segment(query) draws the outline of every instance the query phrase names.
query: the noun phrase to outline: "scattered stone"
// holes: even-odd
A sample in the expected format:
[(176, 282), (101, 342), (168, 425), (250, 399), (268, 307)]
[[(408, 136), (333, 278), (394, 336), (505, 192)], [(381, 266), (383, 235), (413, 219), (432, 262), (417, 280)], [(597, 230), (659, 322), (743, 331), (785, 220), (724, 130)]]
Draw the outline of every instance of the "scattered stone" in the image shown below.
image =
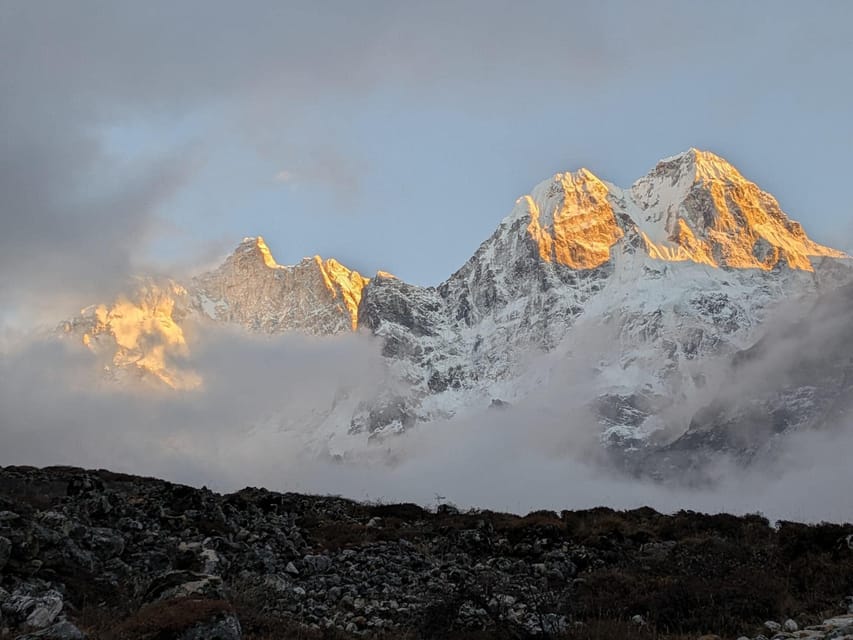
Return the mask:
[[(183, 603), (195, 603), (179, 628), (162, 631), (162, 637), (186, 640), (241, 638), (241, 627), (265, 616), (333, 634), (420, 637), (411, 631), (427, 627), (434, 638), (509, 630), (518, 637), (557, 636), (583, 627), (573, 607), (591, 594), (607, 598), (607, 574), (615, 570), (634, 581), (638, 575), (682, 576), (714, 557), (682, 535), (705, 536), (726, 553), (736, 554), (741, 538), (728, 533), (766, 527), (766, 539), (774, 540), (774, 529), (756, 517), (717, 521), (701, 514), (662, 516), (649, 509), (623, 513), (537, 512), (525, 518), (488, 512), (464, 513), (448, 505), (431, 512), (414, 505), (363, 505), (340, 498), (283, 494), (250, 488), (225, 496), (155, 480), (65, 468), (39, 469), (0, 467), (0, 487), (18, 486), (39, 497), (39, 508), (17, 501), (14, 492), (0, 494), (0, 638), (80, 640), (73, 620), (81, 605), (104, 607), (130, 621), (151, 611), (169, 612), (163, 620), (181, 619)], [(842, 637), (853, 621), (849, 613), (800, 632), (789, 619), (783, 624), (767, 621), (768, 636), (819, 640)], [(619, 616), (652, 633), (657, 631), (644, 605), (615, 600), (605, 606), (623, 607)], [(778, 568), (740, 559), (747, 569), (773, 576)], [(843, 541), (850, 525), (826, 525), (836, 530), (830, 540)], [(846, 553), (845, 545), (833, 542), (826, 554)], [(234, 611), (250, 610), (253, 617), (240, 621)], [(787, 540), (797, 541), (798, 529), (790, 529)], [(820, 594), (840, 603), (842, 594)], [(622, 533), (635, 526), (640, 535)]]
[(307, 571), (313, 574), (322, 573), (328, 571), (331, 565), (331, 561), (329, 557), (324, 555), (305, 555), (302, 561)]
[(12, 593), (2, 604), (2, 612), (14, 622), (26, 625), (34, 629), (42, 629), (52, 624), (63, 609), (63, 599), (61, 594), (54, 590), (47, 590), (37, 595), (28, 592), (27, 588), (21, 588)]
[(228, 567), (227, 561), (214, 549), (203, 549), (199, 551), (199, 557), (202, 563), (202, 572), (208, 574), (219, 574)]
[(226, 591), (221, 577), (185, 571), (173, 571), (160, 576), (151, 582), (145, 594), (145, 600), (149, 602), (182, 598), (226, 599)]
[(66, 620), (62, 620), (40, 631), (17, 637), (15, 640), (85, 640), (86, 636), (73, 624)]
[(8, 538), (0, 536), (0, 572), (5, 567), (10, 557), (11, 553), (12, 543)]
[(242, 631), (240, 623), (236, 616), (232, 614), (219, 616), (211, 620), (197, 624), (190, 629), (180, 634), (176, 640), (241, 640), (242, 636)]
[(794, 620), (789, 618), (783, 623), (783, 627), (785, 631), (791, 633), (795, 632), (799, 630), (798, 624)]
[(768, 629), (771, 633), (775, 633), (779, 631), (783, 626), (777, 622), (770, 620), (764, 622), (764, 627)]

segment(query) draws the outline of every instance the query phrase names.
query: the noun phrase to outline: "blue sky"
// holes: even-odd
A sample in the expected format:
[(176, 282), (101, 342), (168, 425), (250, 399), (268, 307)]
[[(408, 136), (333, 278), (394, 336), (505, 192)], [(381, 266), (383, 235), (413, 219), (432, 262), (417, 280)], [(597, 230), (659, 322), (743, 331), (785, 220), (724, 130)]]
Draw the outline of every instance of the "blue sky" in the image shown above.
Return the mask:
[(215, 263), (247, 235), (263, 234), (279, 262), (292, 263), (307, 255), (334, 257), (368, 275), (382, 268), (417, 284), (437, 284), (462, 264), (510, 210), (516, 198), (553, 173), (586, 166), (602, 178), (627, 186), (661, 159), (695, 145), (724, 156), (778, 199), (815, 239), (849, 250), (853, 241), (853, 208), (846, 193), (853, 139), (853, 86), (848, 79), (853, 63), (853, 2), (433, 2), (293, 2), (73, 3), (2, 0), (0, 10), (0, 90), (9, 97), (0, 119), (0, 159), (8, 169), (0, 181), (5, 197), (0, 294), (22, 306), (58, 288), (77, 300), (100, 293), (133, 271)]

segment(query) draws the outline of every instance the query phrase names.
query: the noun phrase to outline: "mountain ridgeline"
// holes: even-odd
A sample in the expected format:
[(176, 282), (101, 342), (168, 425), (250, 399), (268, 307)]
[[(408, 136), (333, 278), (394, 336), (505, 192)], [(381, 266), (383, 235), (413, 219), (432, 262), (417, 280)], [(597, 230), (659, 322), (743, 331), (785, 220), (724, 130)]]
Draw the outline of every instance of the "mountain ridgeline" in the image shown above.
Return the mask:
[[(845, 413), (851, 369), (842, 326), (831, 323), (839, 305), (849, 311), (853, 303), (844, 285), (853, 281), (853, 266), (847, 254), (813, 242), (772, 197), (715, 154), (694, 149), (661, 161), (626, 190), (600, 179), (587, 170), (556, 174), (516, 201), (514, 208), (460, 269), (436, 287), (416, 287), (382, 271), (369, 278), (331, 259), (306, 258), (294, 266), (278, 265), (262, 237), (246, 238), (219, 268), (182, 283), (148, 281), (115, 303), (92, 306), (62, 325), (62, 331), (95, 353), (108, 375), (126, 383), (140, 380), (179, 390), (203, 387), (204, 379), (192, 369), (191, 347), (185, 336), (187, 323), (224, 323), (267, 334), (298, 332), (319, 337), (360, 331), (380, 339), (388, 375), (396, 383), (370, 398), (341, 394), (335, 411), (319, 413), (330, 453), (436, 420), (447, 420), (493, 406), (522, 405), (549, 386), (564, 395), (566, 421), (582, 406), (593, 425), (596, 439), (629, 465), (655, 473), (701, 465), (707, 452), (724, 452), (747, 461), (771, 447), (772, 435), (804, 428), (822, 428)], [(815, 386), (814, 376), (796, 375), (796, 350), (789, 347), (798, 331), (814, 343), (812, 354), (832, 360), (831, 366), (810, 365), (828, 379)], [(733, 392), (732, 374), (744, 390), (759, 378), (763, 386), (747, 399)], [(812, 331), (804, 318), (810, 311), (825, 320), (826, 331)], [(567, 369), (584, 382), (559, 391)], [(754, 429), (755, 415), (773, 415)], [(762, 375), (764, 365), (773, 366), (774, 376)], [(825, 348), (824, 339), (844, 348)], [(789, 344), (780, 353), (773, 344)]]

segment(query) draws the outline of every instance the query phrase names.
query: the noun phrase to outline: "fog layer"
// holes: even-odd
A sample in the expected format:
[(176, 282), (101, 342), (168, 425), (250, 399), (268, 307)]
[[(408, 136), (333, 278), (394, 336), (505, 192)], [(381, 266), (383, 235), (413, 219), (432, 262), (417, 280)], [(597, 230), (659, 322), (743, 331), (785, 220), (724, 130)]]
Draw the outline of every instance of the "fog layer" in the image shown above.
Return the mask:
[(603, 505), (626, 508), (648, 505), (665, 512), (685, 508), (702, 511), (761, 512), (772, 518), (807, 520), (849, 520), (853, 509), (853, 471), (848, 461), (853, 439), (847, 424), (830, 431), (800, 434), (788, 440), (772, 463), (745, 471), (720, 461), (716, 476), (723, 479), (713, 488), (693, 490), (620, 476), (596, 456), (598, 426), (582, 406), (590, 391), (573, 363), (584, 359), (559, 361), (550, 382), (518, 405), (502, 409), (491, 409), (451, 420), (418, 426), (405, 434), (368, 443), (362, 433), (360, 445), (342, 459), (329, 457), (318, 425), (339, 405), (380, 392), (389, 381), (376, 341), (360, 334), (319, 340), (296, 336), (258, 337), (239, 331), (207, 328), (196, 332), (192, 363), (206, 381), (201, 389), (184, 393), (136, 384), (117, 385), (103, 377), (89, 351), (67, 341), (36, 339), (5, 353), (0, 360), (0, 464), (67, 465), (112, 469), (229, 491), (248, 485), (383, 501), (413, 501), (428, 505), (444, 499), (462, 506), (525, 512), (540, 508), (573, 509)]

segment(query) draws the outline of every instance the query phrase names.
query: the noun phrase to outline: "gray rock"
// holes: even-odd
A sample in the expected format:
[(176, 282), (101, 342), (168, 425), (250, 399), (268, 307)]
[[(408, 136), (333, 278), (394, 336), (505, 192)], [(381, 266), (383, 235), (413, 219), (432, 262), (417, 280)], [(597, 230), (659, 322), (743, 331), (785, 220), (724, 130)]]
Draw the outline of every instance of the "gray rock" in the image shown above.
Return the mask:
[(799, 628), (797, 623), (792, 619), (788, 618), (783, 624), (783, 627), (786, 632), (792, 633), (798, 631)]
[(779, 631), (783, 627), (780, 623), (770, 620), (764, 622), (764, 627), (768, 629), (771, 633), (775, 633)]
[(289, 580), (282, 576), (277, 574), (264, 576), (263, 583), (264, 587), (275, 593), (283, 594), (288, 592), (292, 586)]
[(145, 595), (145, 600), (150, 602), (190, 597), (208, 599), (226, 599), (227, 595), (222, 577), (185, 571), (173, 571), (160, 576), (150, 583)]
[(214, 549), (207, 548), (199, 550), (199, 558), (202, 563), (202, 571), (207, 574), (212, 574), (219, 575), (229, 567), (228, 561)]
[(35, 629), (42, 629), (52, 624), (63, 609), (63, 599), (60, 593), (54, 590), (47, 590), (39, 595), (34, 595), (27, 593), (28, 589), (22, 589), (15, 592), (2, 603), (2, 611), (15, 623), (24, 623)]
[(62, 620), (42, 630), (22, 636), (18, 636), (15, 640), (84, 640), (86, 637), (84, 633), (73, 624), (66, 620)]
[(190, 629), (177, 636), (176, 640), (241, 640), (242, 636), (242, 630), (238, 618), (232, 614), (217, 617), (212, 620), (197, 624)]
[(561, 634), (568, 631), (568, 622), (566, 617), (552, 613), (546, 613), (540, 617), (537, 631), (549, 635)]
[(641, 553), (650, 557), (650, 559), (659, 560), (664, 560), (677, 545), (676, 541), (663, 541), (661, 542), (652, 542), (643, 544), (640, 549)]
[(103, 562), (122, 555), (125, 547), (125, 542), (123, 536), (113, 529), (99, 527), (90, 529), (84, 539), (85, 545), (95, 553)]
[(11, 555), (12, 542), (8, 538), (0, 536), (0, 572), (5, 567)]
[(302, 561), (304, 566), (309, 573), (322, 573), (328, 571), (331, 566), (331, 560), (328, 556), (322, 555), (305, 555)]

